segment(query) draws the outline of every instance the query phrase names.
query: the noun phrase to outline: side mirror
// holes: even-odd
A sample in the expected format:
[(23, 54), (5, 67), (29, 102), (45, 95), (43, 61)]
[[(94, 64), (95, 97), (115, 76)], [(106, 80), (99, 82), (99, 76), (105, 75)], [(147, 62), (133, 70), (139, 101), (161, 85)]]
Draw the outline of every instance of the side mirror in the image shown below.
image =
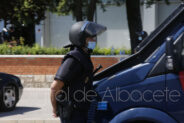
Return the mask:
[(178, 72), (181, 68), (183, 66), (182, 63), (182, 53), (183, 45), (184, 33), (182, 33), (178, 38), (174, 40), (173, 37), (168, 37), (166, 40), (166, 69), (169, 71), (173, 71)]
[(166, 69), (170, 71), (173, 71), (174, 69), (174, 57), (173, 46), (174, 48), (173, 43), (173, 38), (171, 37), (167, 37), (166, 42)]

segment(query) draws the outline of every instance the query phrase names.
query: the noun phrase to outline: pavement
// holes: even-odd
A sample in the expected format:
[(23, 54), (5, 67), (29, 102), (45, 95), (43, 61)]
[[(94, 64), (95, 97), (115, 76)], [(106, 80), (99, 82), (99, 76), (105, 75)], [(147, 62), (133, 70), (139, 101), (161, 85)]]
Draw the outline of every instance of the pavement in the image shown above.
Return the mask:
[(52, 109), (50, 101), (50, 89), (48, 88), (24, 88), (22, 96), (17, 105), (14, 111), (8, 112), (0, 112), (0, 123), (60, 123), (60, 122), (59, 118), (56, 118), (52, 117)]

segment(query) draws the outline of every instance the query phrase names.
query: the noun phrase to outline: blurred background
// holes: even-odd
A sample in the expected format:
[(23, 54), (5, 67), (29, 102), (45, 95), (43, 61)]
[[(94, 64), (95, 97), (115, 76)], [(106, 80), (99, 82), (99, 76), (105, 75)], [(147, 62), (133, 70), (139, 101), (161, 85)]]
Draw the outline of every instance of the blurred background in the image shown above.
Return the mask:
[[(35, 43), (42, 47), (51, 47), (60, 48), (65, 45), (69, 44), (69, 40), (68, 35), (71, 25), (78, 21), (86, 20), (93, 21), (106, 26), (108, 30), (102, 35), (97, 38), (99, 48), (121, 48), (132, 49), (132, 53), (134, 52), (134, 48), (148, 35), (158, 26), (162, 23), (165, 18), (178, 6), (181, 4), (182, 0), (15, 0), (1, 0), (0, 7), (0, 20), (1, 42), (7, 41), (9, 42), (14, 41), (18, 44), (26, 45), (31, 46)], [(8, 31), (9, 33), (7, 39), (6, 35)]]

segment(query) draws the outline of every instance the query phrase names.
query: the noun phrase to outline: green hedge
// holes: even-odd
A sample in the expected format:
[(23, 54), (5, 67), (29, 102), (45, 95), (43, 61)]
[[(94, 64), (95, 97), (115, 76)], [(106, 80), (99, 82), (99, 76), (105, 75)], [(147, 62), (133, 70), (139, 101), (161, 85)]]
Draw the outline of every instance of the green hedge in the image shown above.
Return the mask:
[[(0, 54), (2, 55), (6, 55), (4, 54), (9, 55), (62, 55), (66, 54), (69, 50), (70, 49), (60, 48), (62, 49), (52, 48), (44, 48), (37, 45), (32, 46), (34, 47), (23, 46), (19, 45), (21, 46), (15, 46), (11, 47), (10, 45), (5, 44), (1, 44), (0, 47)], [(115, 55), (120, 54), (121, 51), (121, 54), (130, 54), (131, 52), (131, 51), (124, 48), (119, 49), (107, 48), (100, 48), (98, 47), (94, 49), (93, 54), (94, 55), (110, 55), (114, 54)]]

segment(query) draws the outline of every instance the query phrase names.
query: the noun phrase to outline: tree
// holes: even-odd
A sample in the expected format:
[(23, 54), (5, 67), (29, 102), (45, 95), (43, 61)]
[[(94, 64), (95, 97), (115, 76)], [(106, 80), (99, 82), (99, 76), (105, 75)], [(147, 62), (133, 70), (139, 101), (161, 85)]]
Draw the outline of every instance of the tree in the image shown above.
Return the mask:
[(51, 8), (55, 8), (57, 9), (52, 9), (52, 12), (54, 12), (60, 15), (67, 15), (71, 13), (72, 13), (73, 16), (76, 21), (81, 21), (85, 19), (90, 20), (88, 21), (93, 21), (94, 19), (94, 15), (96, 8), (96, 4), (101, 2), (98, 0), (56, 0), (55, 3), (54, 7)]
[(134, 50), (139, 43), (137, 39), (138, 39), (138, 37), (137, 33), (142, 31), (143, 30), (141, 17), (140, 8), (140, 0), (126, 0), (126, 4), (127, 16), (129, 31), (130, 36), (131, 52), (133, 55), (134, 51)]
[[(52, 11), (57, 13), (60, 15), (67, 15), (71, 13), (76, 20), (77, 21), (81, 21), (85, 19), (92, 21), (94, 20), (94, 14), (96, 9), (96, 5), (97, 3), (101, 5), (102, 8), (105, 12), (105, 7), (107, 7), (103, 4), (103, 0), (56, 0), (55, 3), (55, 7), (51, 7), (53, 8), (57, 8)], [(143, 30), (141, 17), (140, 6), (142, 1), (140, 0), (107, 0), (107, 3), (111, 3), (114, 2), (118, 6), (122, 5), (124, 2), (126, 3), (127, 15), (128, 24), (130, 37), (131, 51), (133, 54), (134, 52), (134, 50), (139, 43), (138, 40), (138, 33), (142, 32)], [(144, 0), (142, 4), (146, 4), (148, 7), (158, 1), (162, 1), (160, 0)], [(164, 0), (168, 5), (169, 1), (168, 0)]]
[(74, 19), (75, 17), (76, 21), (81, 21), (85, 19), (92, 21), (93, 21), (94, 15), (96, 8), (96, 4), (99, 0), (15, 0), (17, 1), (9, 0), (2, 0), (0, 6), (0, 20), (4, 20), (5, 24), (4, 24), (6, 27), (7, 21), (15, 26), (16, 32), (18, 32), (19, 36), (21, 36), (25, 38), (25, 44), (32, 45), (35, 41), (35, 25), (40, 23), (40, 21), (45, 19), (45, 11), (49, 10), (52, 12), (58, 13), (59, 14), (66, 15), (72, 12)]
[(6, 25), (7, 20), (9, 20), (13, 17), (11, 15), (13, 14), (10, 14), (14, 12), (13, 8), (15, 3), (15, 2), (11, 0), (1, 0), (0, 9), (0, 20), (4, 20), (4, 25)]
[(89, 21), (93, 21), (94, 19), (94, 14), (96, 10), (96, 5), (98, 1), (96, 0), (90, 0), (90, 3), (88, 5), (88, 9), (87, 18)]
[[(138, 38), (137, 32), (138, 33), (139, 33), (143, 31), (143, 29), (141, 17), (140, 6), (142, 4), (146, 4), (148, 8), (149, 7), (153, 4), (154, 4), (159, 1), (163, 1), (161, 0), (145, 0), (142, 2), (139, 0), (126, 0), (126, 6), (127, 14), (127, 18), (129, 30), (130, 37), (131, 51), (132, 54), (135, 53), (134, 49), (136, 48), (139, 43)], [(164, 0), (166, 4), (169, 4), (169, 0)], [(115, 0), (118, 1), (120, 0)]]
[(45, 19), (45, 11), (49, 8), (52, 3), (52, 0), (15, 0), (17, 1), (9, 0), (2, 0), (0, 6), (0, 19), (2, 19), (6, 22), (5, 23), (8, 21), (15, 26), (16, 31), (19, 30), (19, 34), (25, 38), (25, 44), (32, 45), (35, 41), (35, 24), (39, 24), (41, 20)]

